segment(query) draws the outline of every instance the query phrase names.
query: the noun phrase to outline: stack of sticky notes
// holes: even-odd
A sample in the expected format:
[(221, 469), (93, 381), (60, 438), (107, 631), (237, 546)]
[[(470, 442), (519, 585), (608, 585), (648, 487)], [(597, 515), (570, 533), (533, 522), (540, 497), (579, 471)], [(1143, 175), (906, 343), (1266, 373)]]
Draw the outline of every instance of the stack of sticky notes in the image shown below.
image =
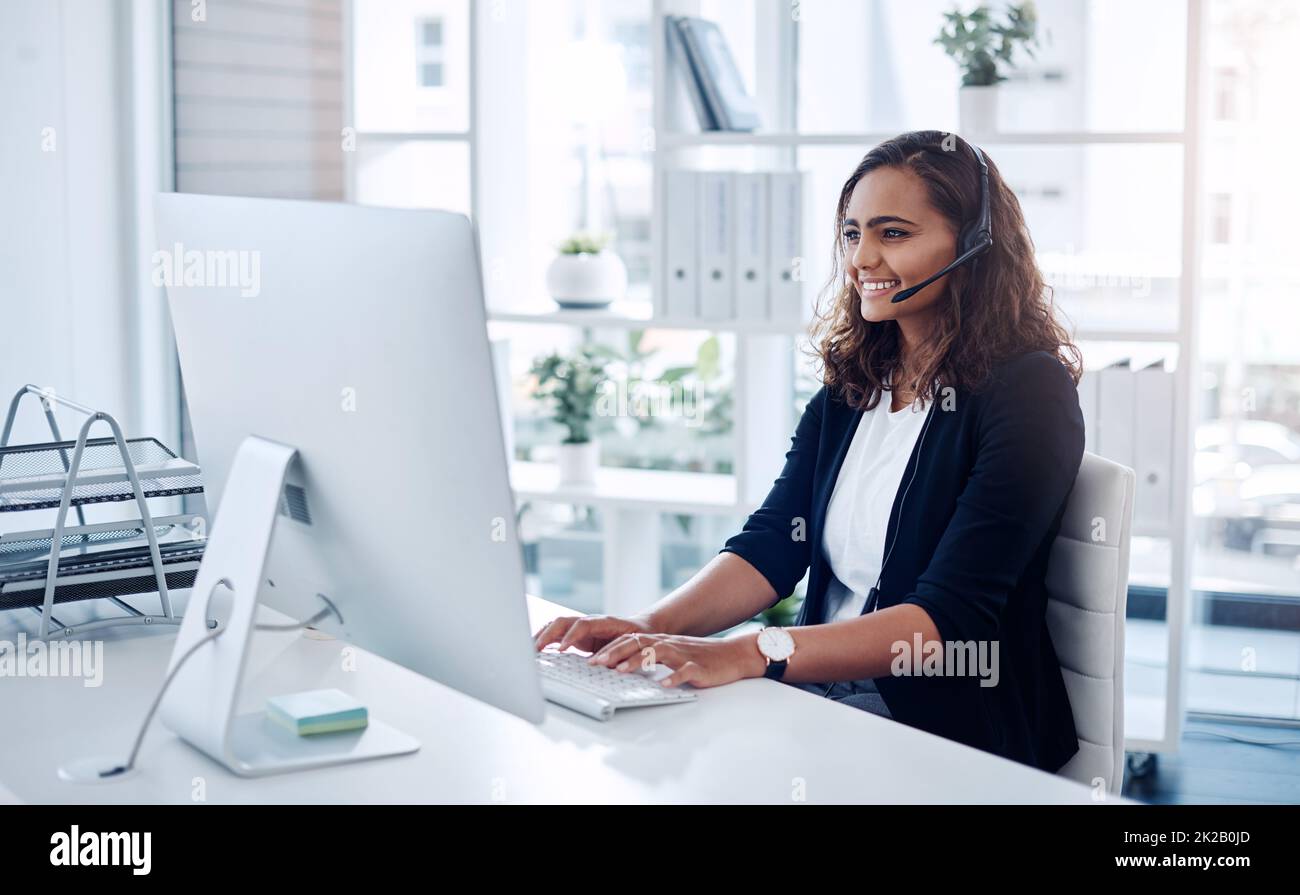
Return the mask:
[(267, 700), (267, 715), (273, 722), (301, 736), (347, 731), (365, 728), (368, 723), (368, 715), (366, 707), (347, 694), (337, 689), (323, 689), (279, 696)]

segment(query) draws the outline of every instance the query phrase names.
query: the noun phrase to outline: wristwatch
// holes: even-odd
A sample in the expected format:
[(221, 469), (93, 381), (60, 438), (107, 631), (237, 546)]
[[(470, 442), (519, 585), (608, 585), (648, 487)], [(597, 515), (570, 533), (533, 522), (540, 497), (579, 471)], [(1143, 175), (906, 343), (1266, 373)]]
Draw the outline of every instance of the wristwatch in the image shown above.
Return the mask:
[(795, 650), (795, 644), (792, 636), (786, 629), (779, 627), (763, 627), (757, 637), (757, 646), (767, 663), (764, 677), (780, 681), (786, 670), (789, 661)]

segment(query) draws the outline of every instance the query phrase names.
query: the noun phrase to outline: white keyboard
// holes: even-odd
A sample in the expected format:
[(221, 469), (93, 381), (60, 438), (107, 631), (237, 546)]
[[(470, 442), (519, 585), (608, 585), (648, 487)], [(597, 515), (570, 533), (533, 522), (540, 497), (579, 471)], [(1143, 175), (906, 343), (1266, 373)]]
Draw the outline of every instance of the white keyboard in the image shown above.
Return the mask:
[(569, 652), (543, 651), (536, 656), (546, 699), (602, 721), (609, 720), (616, 709), (679, 703), (695, 700), (698, 694), (688, 687), (665, 687), (657, 682), (672, 672), (666, 666), (656, 665), (653, 672), (619, 672), (606, 666), (589, 664), (587, 655)]

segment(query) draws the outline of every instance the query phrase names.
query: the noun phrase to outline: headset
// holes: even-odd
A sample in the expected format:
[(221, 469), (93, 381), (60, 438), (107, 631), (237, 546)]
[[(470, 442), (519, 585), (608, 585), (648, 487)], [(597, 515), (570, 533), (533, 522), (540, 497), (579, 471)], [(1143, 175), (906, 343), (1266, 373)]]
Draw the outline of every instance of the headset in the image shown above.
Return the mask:
[[(972, 261), (992, 247), (990, 196), (988, 166), (982, 153), (974, 144), (962, 140), (971, 149), (980, 167), (980, 206), (976, 219), (965, 224), (959, 234), (957, 258), (942, 270), (917, 285), (904, 290), (891, 299), (893, 304), (905, 301), (927, 286), (962, 265)], [(869, 591), (861, 615), (865, 615), (875, 610), (879, 600), (879, 587), (883, 579), (883, 573), (898, 538), (896, 531), (885, 553), (875, 585)], [(933, 412), (933, 405), (923, 427), (919, 441), (923, 445)], [(915, 467), (911, 477), (903, 490), (902, 503), (906, 502), (907, 494), (916, 475)], [(823, 696), (827, 698), (834, 686), (834, 681), (827, 686)]]
[(891, 303), (898, 303), (906, 300), (927, 286), (962, 265), (975, 259), (992, 247), (990, 196), (988, 167), (982, 152), (974, 145), (963, 139), (963, 143), (971, 149), (980, 167), (980, 207), (976, 219), (965, 224), (959, 236), (957, 258), (940, 271), (917, 285), (902, 291), (891, 299)]

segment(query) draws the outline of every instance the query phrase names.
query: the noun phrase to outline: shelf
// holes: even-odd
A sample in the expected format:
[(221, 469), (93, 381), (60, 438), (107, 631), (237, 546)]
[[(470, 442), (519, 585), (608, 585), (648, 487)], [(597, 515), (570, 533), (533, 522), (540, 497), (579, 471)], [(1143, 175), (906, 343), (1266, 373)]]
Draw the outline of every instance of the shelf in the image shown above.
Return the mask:
[[(121, 549), (95, 554), (61, 556), (53, 600), (54, 607), (74, 602), (158, 593), (157, 580), (148, 547), (138, 546), (131, 549)], [(4, 568), (4, 588), (0, 594), (0, 611), (19, 609), (40, 609), (44, 603), (47, 569), (44, 560)], [(205, 544), (187, 539), (159, 545), (162, 567), (168, 590), (191, 588), (202, 558)], [(133, 610), (136, 618), (144, 618), (143, 613)]]
[[(489, 310), (487, 319), (491, 322), (621, 329), (671, 329), (744, 334), (776, 334), (803, 336), (808, 334), (811, 323), (784, 323), (765, 321), (687, 319), (654, 317), (649, 303), (630, 303), (603, 310), (532, 309), (524, 310)], [(1175, 330), (1113, 330), (1082, 328), (1072, 333), (1075, 340), (1097, 342), (1181, 343), (1183, 337)]]
[[(0, 448), (0, 512), (14, 512), (59, 507), (66, 483), (65, 465), (74, 452), (76, 442), (63, 442)], [(180, 458), (154, 438), (138, 438), (125, 441), (144, 496), (148, 498), (200, 493), (203, 489), (198, 466)], [(72, 507), (96, 503), (134, 500), (135, 496), (116, 443), (112, 438), (87, 439), (70, 501)]]
[(729, 475), (602, 467), (598, 470), (594, 485), (560, 485), (558, 467), (549, 463), (514, 461), (511, 465), (511, 481), (517, 498), (667, 513), (745, 515), (753, 508), (743, 506), (738, 502), (735, 476)]
[(1073, 332), (1072, 336), (1076, 341), (1093, 342), (1122, 342), (1180, 344), (1184, 339), (1179, 333), (1167, 330), (1155, 331), (1128, 330), (1080, 329)]
[(605, 310), (575, 310), (552, 308), (506, 310), (488, 310), (489, 322), (540, 324), (633, 329), (644, 328), (693, 330), (699, 331), (801, 335), (807, 333), (808, 323), (786, 323), (756, 320), (716, 320), (654, 317), (652, 306), (645, 302), (616, 304)]
[(359, 131), (356, 136), (362, 141), (387, 142), (468, 142), (472, 135), (467, 131)]
[[(119, 520), (110, 522), (76, 526), (66, 531), (61, 540), (61, 555), (73, 555), (93, 547), (143, 538), (143, 530), (140, 524)], [(36, 556), (48, 556), (53, 546), (53, 529), (39, 529), (0, 534), (0, 566), (6, 563)], [(153, 517), (155, 536), (161, 541), (178, 529), (184, 529), (188, 537), (191, 533), (189, 526), (202, 517), (186, 514)]]
[[(705, 146), (758, 146), (781, 147), (814, 146), (873, 146), (897, 136), (902, 131), (873, 133), (820, 133), (774, 132), (765, 133), (713, 132), (665, 134), (658, 143), (662, 148), (679, 150)], [(1188, 139), (1183, 131), (1123, 132), (1003, 132), (988, 134), (961, 134), (962, 138), (979, 145), (1058, 145), (1063, 146), (1113, 144), (1182, 144)]]

